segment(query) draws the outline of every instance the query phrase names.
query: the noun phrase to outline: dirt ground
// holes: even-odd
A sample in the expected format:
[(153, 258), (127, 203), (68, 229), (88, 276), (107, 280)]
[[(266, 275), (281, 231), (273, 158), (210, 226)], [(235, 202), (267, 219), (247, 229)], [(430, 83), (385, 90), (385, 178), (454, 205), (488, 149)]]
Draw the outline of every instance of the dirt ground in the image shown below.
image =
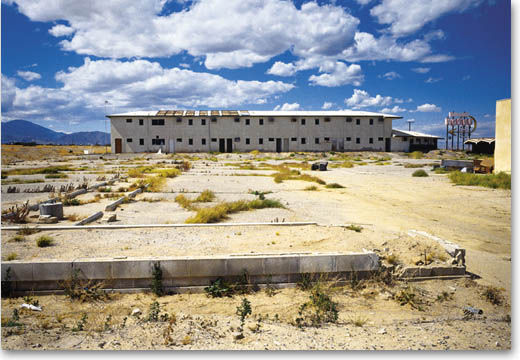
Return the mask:
[[(15, 261), (53, 259), (165, 256), (211, 255), (253, 253), (378, 251), (382, 256), (396, 255), (400, 263), (409, 264), (427, 248), (438, 256), (443, 251), (430, 241), (409, 236), (409, 230), (420, 230), (458, 244), (467, 250), (467, 271), (478, 275), (477, 286), (467, 286), (459, 280), (422, 282), (413, 284), (424, 290), (423, 296), (430, 304), (422, 311), (400, 306), (379, 289), (374, 299), (346, 290), (333, 295), (340, 305), (340, 319), (338, 324), (303, 331), (289, 324), (297, 314), (297, 307), (310, 295), (294, 289), (282, 290), (272, 298), (259, 293), (250, 296), (254, 314), (280, 314), (282, 321), (265, 320), (259, 333), (248, 333), (243, 340), (233, 340), (232, 331), (226, 328), (238, 326), (235, 310), (240, 297), (229, 299), (209, 299), (202, 295), (176, 295), (158, 299), (167, 312), (175, 312), (178, 320), (172, 330), (176, 337), (175, 344), (164, 345), (162, 334), (168, 323), (140, 323), (129, 316), (127, 328), (119, 328), (122, 318), (137, 306), (145, 312), (151, 302), (151, 295), (117, 295), (107, 304), (72, 304), (62, 296), (37, 298), (45, 307), (41, 321), (53, 322), (52, 316), (64, 316), (64, 321), (77, 322), (82, 311), (95, 313), (96, 306), (111, 309), (121, 317), (110, 330), (73, 333), (61, 324), (43, 330), (30, 319), (36, 315), (22, 314), (19, 318), (30, 322), (18, 336), (11, 328), (2, 328), (3, 348), (46, 348), (103, 349), (160, 348), (229, 349), (432, 349), (510, 349), (510, 323), (503, 320), (510, 313), (511, 271), (511, 191), (452, 185), (446, 175), (433, 174), (430, 165), (439, 159), (412, 159), (400, 154), (363, 153), (352, 155), (362, 157), (367, 164), (346, 168), (330, 168), (325, 172), (301, 171), (321, 178), (327, 183), (339, 183), (345, 188), (329, 189), (322, 185), (299, 180), (273, 181), (273, 170), (243, 170), (238, 166), (249, 160), (249, 164), (293, 162), (316, 159), (316, 153), (293, 157), (276, 154), (196, 154), (188, 156), (193, 168), (174, 179), (168, 179), (163, 192), (143, 193), (131, 202), (117, 208), (117, 224), (182, 223), (194, 213), (181, 208), (174, 200), (179, 193), (191, 199), (207, 188), (218, 196), (215, 202), (257, 198), (250, 190), (268, 192), (266, 198), (280, 200), (287, 209), (265, 209), (232, 214), (226, 222), (314, 221), (320, 225), (290, 227), (173, 228), (167, 229), (45, 231), (55, 239), (55, 245), (47, 248), (36, 248), (35, 239), (43, 233), (30, 235), (22, 242), (9, 241), (16, 235), (11, 231), (2, 230), (2, 259), (16, 253)], [(68, 164), (89, 169), (71, 172), (65, 182), (79, 182), (87, 176), (93, 184), (102, 173), (124, 172), (126, 168), (156, 163), (160, 167), (171, 166), (171, 155), (96, 155), (71, 157), (57, 163), (53, 160), (3, 164), (2, 169)], [(49, 194), (8, 193), (2, 180), (2, 210), (22, 201), (48, 198)], [(103, 199), (85, 205), (64, 207), (65, 215), (86, 216), (103, 209), (112, 200)], [(482, 288), (489, 285), (502, 289), (505, 305), (493, 306), (481, 299)], [(467, 305), (484, 308), (484, 315), (463, 321), (462, 308)], [(430, 177), (411, 177), (416, 168), (404, 168), (409, 164), (423, 164)], [(2, 301), (2, 316), (15, 308), (22, 299)], [(453, 294), (453, 299), (442, 302), (435, 300), (442, 288)], [(354, 326), (351, 318), (366, 317), (364, 326)], [(344, 225), (361, 225), (362, 232), (347, 230)], [(136, 179), (115, 183), (114, 188), (126, 187)], [(84, 201), (91, 200), (96, 193), (88, 193), (77, 198)], [(40, 178), (42, 175), (23, 175), (6, 178)], [(382, 166), (376, 159), (391, 156)], [(317, 185), (317, 191), (305, 191), (309, 185)], [(225, 327), (206, 325), (216, 320)], [(437, 256), (435, 263), (450, 261)], [(42, 184), (17, 184), (21, 188)], [(133, 337), (145, 339), (140, 346)], [(219, 311), (221, 300), (226, 306)], [(65, 220), (59, 224), (73, 224)]]

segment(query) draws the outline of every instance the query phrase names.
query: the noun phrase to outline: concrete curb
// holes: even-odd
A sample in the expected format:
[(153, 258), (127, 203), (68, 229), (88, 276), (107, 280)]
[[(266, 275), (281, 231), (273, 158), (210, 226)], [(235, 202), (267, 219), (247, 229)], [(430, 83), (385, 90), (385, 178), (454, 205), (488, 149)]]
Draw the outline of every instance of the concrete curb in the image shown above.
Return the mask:
[(454, 259), (454, 263), (461, 266), (465, 266), (465, 260), (466, 250), (458, 245), (422, 231), (410, 230), (408, 233), (409, 236), (414, 237), (418, 235), (422, 236), (435, 241), (441, 245), (450, 256)]
[(150, 288), (153, 266), (159, 262), (163, 273), (162, 284), (166, 288), (203, 287), (220, 277), (230, 281), (240, 281), (246, 272), (250, 284), (274, 284), (295, 283), (299, 281), (302, 273), (335, 275), (339, 276), (356, 272), (361, 276), (378, 271), (380, 267), (378, 255), (372, 252), (365, 253), (296, 255), (292, 254), (280, 255), (204, 257), (198, 258), (191, 257), (140, 259), (107, 259), (39, 262), (14, 262), (2, 263), (2, 281), (6, 281), (6, 270), (10, 268), (10, 278), (15, 292), (21, 293), (33, 291), (58, 291), (62, 289), (60, 283), (71, 278), (74, 272), (78, 271), (80, 279), (106, 282), (108, 287), (114, 289)]
[(103, 212), (101, 211), (99, 211), (80, 221), (75, 224), (75, 226), (80, 226), (94, 221), (103, 217)]

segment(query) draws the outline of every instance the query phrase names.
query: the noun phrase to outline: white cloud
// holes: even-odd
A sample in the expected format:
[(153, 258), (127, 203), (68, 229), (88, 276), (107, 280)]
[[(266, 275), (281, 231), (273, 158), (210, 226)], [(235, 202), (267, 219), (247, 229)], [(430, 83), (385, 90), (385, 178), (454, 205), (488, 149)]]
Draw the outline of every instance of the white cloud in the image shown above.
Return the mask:
[(412, 68), (411, 70), (417, 73), (423, 74), (427, 73), (432, 69), (428, 67), (418, 67), (416, 68)]
[(426, 56), (420, 60), (419, 61), (423, 63), (437, 63), (450, 61), (455, 59), (455, 57), (453, 56), (442, 54), (438, 54), (434, 55), (430, 55)]
[(277, 111), (292, 111), (299, 110), (300, 108), (300, 104), (296, 103), (284, 103), (284, 104), (280, 106), (280, 105), (275, 106), (274, 110)]
[(431, 104), (425, 103), (425, 104), (417, 106), (416, 112), (440, 112), (441, 110), (441, 108), (433, 104)]
[(390, 71), (392, 72), (388, 72), (380, 76), (380, 77), (384, 78), (388, 80), (392, 80), (397, 78), (401, 78), (401, 75), (394, 71)]
[(350, 84), (356, 86), (360, 86), (364, 80), (364, 76), (360, 65), (354, 64), (347, 66), (344, 62), (325, 62), (319, 67), (319, 71), (324, 73), (320, 75), (311, 75), (309, 78), (310, 85), (318, 85), (328, 87), (335, 87)]
[(72, 121), (103, 117), (103, 106), (105, 99), (119, 112), (140, 109), (151, 109), (185, 107), (226, 107), (264, 103), (273, 96), (291, 91), (294, 85), (278, 81), (254, 81), (230, 80), (218, 75), (177, 68), (164, 68), (158, 63), (145, 60), (124, 61), (110, 60), (91, 60), (87, 57), (82, 66), (57, 73), (56, 80), (64, 85), (55, 89), (32, 85), (26, 88), (16, 88), (12, 80), (2, 76), (2, 109), (8, 118), (21, 118), (28, 119), (35, 117)]
[(179, 66), (183, 68), (190, 68), (190, 64), (184, 63), (180, 63)]
[(419, 30), (426, 24), (442, 16), (452, 12), (462, 12), (471, 7), (477, 6), (481, 4), (484, 0), (382, 0), (381, 4), (374, 7), (370, 10), (370, 14), (375, 17), (380, 24), (390, 25), (388, 29), (394, 36), (404, 36), (409, 35)]
[(17, 75), (27, 81), (32, 81), (36, 80), (41, 79), (41, 75), (38, 73), (30, 71), (17, 71)]
[(72, 28), (68, 26), (62, 24), (58, 24), (49, 29), (49, 33), (54, 36), (57, 37), (67, 36), (73, 34), (75, 30)]
[(406, 112), (407, 110), (398, 106), (399, 105), (396, 105), (392, 108), (384, 108), (381, 110), (379, 111), (382, 113), (394, 113)]
[(335, 104), (331, 102), (324, 102), (321, 108), (321, 109), (326, 110), (328, 110), (332, 108)]
[(355, 0), (358, 4), (362, 5), (366, 5), (373, 1), (374, 0)]
[(438, 82), (442, 80), (442, 78), (436, 78), (430, 77), (424, 81), (426, 82), (424, 83), (434, 83)]
[(280, 76), (290, 76), (294, 75), (297, 71), (297, 68), (294, 64), (290, 63), (285, 63), (278, 61), (276, 61), (266, 73), (268, 74)]
[(353, 95), (349, 98), (345, 100), (346, 105), (354, 109), (358, 109), (368, 107), (377, 107), (386, 106), (390, 105), (393, 101), (392, 97), (388, 96), (382, 96), (378, 94), (374, 97), (371, 97), (368, 92), (358, 89), (354, 89)]

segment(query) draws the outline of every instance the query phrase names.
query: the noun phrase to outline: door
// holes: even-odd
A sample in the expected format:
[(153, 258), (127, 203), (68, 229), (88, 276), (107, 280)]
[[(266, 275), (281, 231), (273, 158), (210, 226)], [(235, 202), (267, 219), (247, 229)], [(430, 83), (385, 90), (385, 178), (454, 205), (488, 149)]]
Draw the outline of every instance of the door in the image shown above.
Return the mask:
[(115, 141), (115, 153), (122, 153), (122, 139), (120, 138), (116, 138)]
[(232, 153), (233, 149), (232, 150), (233, 146), (232, 147), (233, 143), (233, 139), (228, 138), (227, 140), (226, 138), (227, 142), (227, 147), (226, 152), (231, 153)]
[(390, 152), (391, 150), (391, 138), (385, 138), (385, 150), (386, 152)]
[(332, 151), (336, 151), (338, 150), (337, 145), (337, 140), (336, 138), (332, 138), (331, 143), (332, 141)]
[(170, 139), (169, 142), (170, 153), (174, 153), (175, 152), (174, 143), (174, 139)]
[(340, 151), (344, 151), (344, 138), (339, 138), (337, 139), (338, 145), (338, 150)]
[(276, 152), (278, 152), (278, 153), (282, 151), (282, 139), (280, 138), (276, 138)]
[(283, 141), (283, 151), (285, 152), (289, 152), (289, 138), (284, 138)]
[(219, 139), (219, 152), (224, 153), (225, 151), (225, 139)]

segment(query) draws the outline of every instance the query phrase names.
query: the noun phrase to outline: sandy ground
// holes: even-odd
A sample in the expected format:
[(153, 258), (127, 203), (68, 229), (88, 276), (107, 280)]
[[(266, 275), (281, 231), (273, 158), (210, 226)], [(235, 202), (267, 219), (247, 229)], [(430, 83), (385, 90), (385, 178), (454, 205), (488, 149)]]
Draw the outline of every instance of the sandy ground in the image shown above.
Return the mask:
[[(277, 185), (269, 175), (273, 171), (241, 170), (223, 163), (253, 159), (250, 155), (220, 154), (217, 162), (205, 160), (192, 161), (192, 170), (168, 181), (164, 192), (140, 194), (135, 200), (116, 209), (118, 224), (159, 223), (182, 223), (193, 214), (174, 203), (175, 196), (181, 193), (190, 198), (207, 189), (214, 191), (219, 202), (255, 198), (249, 190), (272, 191), (265, 197), (280, 200), (288, 209), (268, 209), (232, 214), (227, 222), (315, 221), (322, 225), (357, 224), (364, 228), (358, 233), (337, 226), (269, 227), (252, 227), (169, 229), (47, 231), (55, 240), (55, 247), (36, 248), (35, 240), (41, 233), (28, 236), (24, 242), (9, 242), (15, 232), (2, 231), (2, 258), (15, 252), (20, 260), (55, 259), (158, 256), (213, 255), (233, 253), (334, 252), (377, 250), (383, 255), (396, 254), (401, 262), (408, 264), (428, 246), (435, 250), (434, 244), (407, 236), (410, 229), (420, 230), (459, 244), (467, 249), (467, 270), (480, 276), (479, 286), (491, 285), (501, 288), (508, 304), (511, 288), (511, 191), (452, 185), (445, 175), (437, 175), (425, 167), (430, 177), (418, 178), (410, 176), (416, 169), (402, 167), (403, 163), (431, 164), (434, 160), (413, 160), (394, 154), (390, 165), (379, 166), (372, 164), (350, 168), (337, 168), (324, 172), (304, 172), (320, 177), (328, 183), (340, 183), (345, 189), (329, 189), (317, 184), (319, 191), (303, 191), (313, 182), (285, 181)], [(233, 298), (224, 311), (215, 310), (215, 300), (208, 300), (202, 295), (186, 295), (163, 298), (177, 306), (179, 301), (188, 301), (190, 305), (170, 310), (180, 314), (175, 329), (176, 345), (165, 345), (160, 335), (167, 324), (131, 323), (125, 329), (115, 328), (108, 332), (73, 333), (59, 328), (42, 329), (31, 325), (24, 329), (25, 335), (5, 336), (10, 329), (3, 328), (3, 343), (12, 348), (31, 348), (40, 344), (45, 348), (138, 348), (268, 349), (326, 349), (409, 349), (501, 349), (510, 347), (510, 323), (501, 320), (509, 311), (508, 306), (487, 306), (476, 287), (465, 287), (457, 281), (419, 283), (434, 299), (441, 288), (455, 287), (454, 300), (429, 306), (425, 313), (399, 306), (395, 302), (382, 299), (366, 302), (362, 295), (359, 307), (352, 307), (351, 295), (341, 298), (340, 324), (302, 331), (289, 324), (290, 320), (265, 322), (259, 334), (248, 333), (245, 339), (236, 342), (226, 327), (238, 322), (234, 313), (239, 298)], [(271, 298), (259, 294), (251, 295), (254, 310), (265, 300), (265, 312), (271, 314), (296, 314), (297, 308), (291, 300), (303, 302), (308, 295), (297, 296), (288, 289)], [(146, 163), (146, 156), (136, 161), (129, 155), (118, 158), (78, 160), (70, 164), (90, 163), (91, 168), (103, 167), (109, 170)], [(147, 295), (120, 295), (106, 307), (123, 306), (118, 316), (128, 314), (133, 306), (146, 307), (132, 297), (138, 296), (151, 302)], [(65, 208), (64, 213), (86, 216), (103, 209), (111, 200), (103, 199), (98, 202)], [(484, 317), (461, 321), (461, 309), (465, 304), (485, 309)], [(2, 209), (11, 203), (31, 198), (32, 194), (2, 194)], [(346, 318), (360, 315), (369, 319), (363, 327), (353, 326)], [(225, 322), (227, 326), (199, 327), (201, 320)], [(19, 300), (2, 301), (3, 309), (12, 309)], [(167, 156), (154, 157), (148, 163), (170, 161)], [(181, 345), (185, 335), (191, 336), (192, 344)], [(47, 306), (55, 301), (43, 296), (40, 301)], [(57, 296), (56, 301), (66, 308), (67, 300)], [(77, 198), (89, 200), (95, 195), (90, 193)], [(141, 348), (132, 338), (144, 338)], [(142, 201), (151, 198), (162, 199), (158, 203)], [(80, 309), (73, 312), (79, 320)], [(259, 174), (265, 176), (242, 176), (248, 174)]]

